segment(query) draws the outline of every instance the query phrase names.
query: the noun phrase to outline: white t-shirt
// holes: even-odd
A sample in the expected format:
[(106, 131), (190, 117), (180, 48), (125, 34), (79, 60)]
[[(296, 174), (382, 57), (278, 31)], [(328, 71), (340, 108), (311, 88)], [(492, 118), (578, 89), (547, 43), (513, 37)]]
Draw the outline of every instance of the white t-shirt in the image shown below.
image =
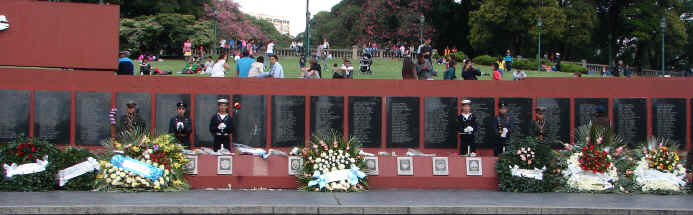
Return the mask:
[(211, 76), (209, 77), (225, 77), (225, 70), (224, 65), (226, 62), (226, 60), (218, 60), (214, 65), (211, 72)]
[(274, 43), (270, 43), (267, 45), (267, 49), (266, 53), (268, 54), (272, 54), (273, 52), (274, 47)]

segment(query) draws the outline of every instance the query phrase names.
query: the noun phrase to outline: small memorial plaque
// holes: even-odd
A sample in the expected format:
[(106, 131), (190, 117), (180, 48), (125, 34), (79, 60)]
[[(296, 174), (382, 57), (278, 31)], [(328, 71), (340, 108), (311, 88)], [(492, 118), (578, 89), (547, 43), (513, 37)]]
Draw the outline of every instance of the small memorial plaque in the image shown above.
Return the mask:
[(414, 148), (419, 146), (419, 126), (420, 124), (419, 119), (420, 103), (418, 97), (388, 97), (388, 103), (387, 107), (388, 112), (387, 119), (388, 125), (387, 129), (388, 133), (387, 140), (388, 138), (387, 147), (390, 148)]
[(686, 135), (686, 118), (687, 120), (686, 111), (686, 99), (666, 98), (659, 98), (657, 99), (653, 99), (652, 106), (652, 116), (653, 136), (660, 138), (666, 138), (679, 144), (680, 149), (685, 149), (686, 145), (685, 139)]
[(426, 96), (424, 106), (424, 146), (427, 148), (457, 148), (456, 122), (457, 118), (457, 98), (427, 97)]
[(647, 99), (643, 98), (618, 98), (614, 100), (614, 111), (613, 109), (614, 117), (614, 127), (616, 134), (620, 136), (626, 144), (632, 147), (644, 142), (647, 140)]
[(294, 156), (289, 156), (288, 163), (288, 174), (291, 175), (296, 175), (300, 173), (302, 169), (301, 169), (303, 165), (303, 161), (302, 157)]
[(110, 136), (110, 124), (108, 115), (111, 110), (111, 105), (112, 97), (110, 92), (84, 92), (80, 91), (76, 93), (76, 108), (75, 112), (76, 116), (75, 136), (76, 144), (81, 145), (100, 145), (100, 142)]
[(303, 146), (305, 141), (305, 96), (272, 96), (272, 139), (271, 137), (273, 147), (280, 147)]
[(349, 117), (349, 136), (353, 137), (355, 142), (364, 147), (381, 147), (382, 127), (382, 97), (366, 97), (356, 96), (354, 97), (349, 97), (349, 111), (348, 109)]
[(433, 175), (441, 176), (445, 176), (449, 175), (448, 162), (448, 157), (434, 157), (432, 158), (433, 168)]
[(377, 175), (379, 174), (379, 170), (378, 157), (365, 157), (364, 160), (366, 167), (365, 165), (364, 172), (368, 175)]
[(311, 107), (310, 111), (311, 115), (310, 121), (311, 135), (323, 137), (331, 135), (331, 131), (337, 132), (338, 135), (342, 135), (344, 126), (344, 97), (336, 96), (311, 96)]
[(35, 91), (35, 103), (34, 126), (34, 136), (47, 140), (49, 143), (67, 145), (70, 143), (71, 102), (71, 96), (69, 91)]
[(231, 156), (218, 156), (217, 159), (218, 160), (217, 165), (218, 165), (217, 172), (218, 175), (231, 175), (233, 171), (233, 157)]
[(252, 147), (264, 147), (267, 145), (266, 130), (267, 107), (266, 98), (264, 95), (233, 95), (233, 101), (237, 101), (241, 103), (241, 110), (234, 110), (233, 115), (233, 122), (234, 130), (232, 134), (233, 142), (243, 144)]
[(198, 173), (198, 156), (194, 155), (185, 155), (185, 157), (188, 161), (183, 168), (182, 167), (184, 173), (190, 175), (197, 175)]
[(0, 144), (6, 143), (13, 140), (18, 136), (22, 135), (27, 136), (29, 135), (30, 118), (30, 91), (26, 90), (0, 90), (0, 114)]
[(413, 161), (412, 157), (397, 157), (397, 161), (398, 175), (409, 175), (409, 176), (413, 175)]
[(481, 176), (483, 175), (482, 168), (482, 159), (479, 157), (467, 157), (466, 160), (466, 165), (467, 175), (470, 176)]

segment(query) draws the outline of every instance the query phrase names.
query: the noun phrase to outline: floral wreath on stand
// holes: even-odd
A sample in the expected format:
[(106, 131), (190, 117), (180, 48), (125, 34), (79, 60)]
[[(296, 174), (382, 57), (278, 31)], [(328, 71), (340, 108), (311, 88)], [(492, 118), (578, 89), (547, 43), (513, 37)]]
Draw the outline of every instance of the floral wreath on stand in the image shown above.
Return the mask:
[(360, 147), (353, 145), (353, 139), (346, 139), (335, 132), (331, 132), (331, 135), (327, 137), (320, 137), (314, 136), (310, 142), (299, 152), (303, 159), (303, 165), (300, 172), (296, 173), (298, 189), (303, 191), (328, 192), (354, 192), (365, 191), (368, 189), (367, 176), (360, 169), (364, 167), (363, 157), (359, 155), (360, 151)]
[(509, 150), (501, 155), (496, 166), (500, 181), (499, 188), (501, 191), (512, 192), (550, 192), (562, 185), (564, 181), (560, 174), (560, 170), (557, 165), (554, 152), (547, 146), (542, 144), (538, 144), (538, 140), (533, 137), (529, 137), (518, 141), (509, 145)]
[(686, 169), (678, 153), (679, 145), (667, 139), (650, 138), (647, 142), (642, 144), (633, 150), (629, 159), (633, 164), (622, 173), (629, 180), (628, 192), (636, 192), (662, 194), (680, 194), (688, 192), (686, 176)]
[(621, 138), (615, 135), (613, 129), (594, 126), (590, 123), (581, 127), (576, 130), (576, 143), (571, 150), (566, 150), (562, 151), (562, 158), (563, 175), (567, 181), (565, 191), (572, 192), (615, 192), (622, 188), (616, 164), (621, 163), (626, 157), (624, 151), (625, 146)]
[(179, 143), (176, 138), (170, 135), (163, 135), (152, 139), (148, 133), (144, 131), (135, 130), (121, 133), (117, 139), (111, 139), (107, 140), (102, 143), (108, 150), (102, 155), (99, 162), (101, 169), (96, 178), (95, 190), (100, 191), (121, 191), (126, 192), (149, 191), (184, 191), (189, 189), (189, 185), (183, 177), (183, 168), (188, 161), (183, 154), (183, 146)]

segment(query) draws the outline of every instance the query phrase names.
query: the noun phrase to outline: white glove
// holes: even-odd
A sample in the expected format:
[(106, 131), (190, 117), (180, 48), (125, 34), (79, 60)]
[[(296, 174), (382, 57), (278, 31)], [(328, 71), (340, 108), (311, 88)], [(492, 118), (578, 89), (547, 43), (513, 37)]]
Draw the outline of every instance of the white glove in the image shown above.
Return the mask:
[(178, 130), (182, 130), (184, 127), (184, 123), (182, 122), (178, 122), (176, 126), (176, 127)]
[(464, 131), (466, 133), (471, 133), (475, 130), (470, 126), (469, 126), (465, 128)]
[(225, 129), (226, 127), (227, 126), (223, 123), (221, 123), (218, 125), (218, 129), (221, 130)]
[(507, 128), (503, 128), (502, 131), (501, 136), (502, 138), (506, 138), (508, 133), (508, 129)]

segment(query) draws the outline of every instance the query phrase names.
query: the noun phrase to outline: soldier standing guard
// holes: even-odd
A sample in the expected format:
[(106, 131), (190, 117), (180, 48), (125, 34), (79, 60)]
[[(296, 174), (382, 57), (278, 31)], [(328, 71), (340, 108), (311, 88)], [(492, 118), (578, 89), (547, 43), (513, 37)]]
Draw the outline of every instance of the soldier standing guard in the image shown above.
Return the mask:
[(461, 142), (460, 151), (460, 155), (468, 156), (466, 155), (476, 156), (476, 148), (475, 137), (478, 126), (477, 122), (476, 117), (472, 115), (471, 110), (471, 101), (466, 99), (461, 101), (462, 107), (462, 113), (458, 116), (457, 121), (457, 130), (460, 135), (460, 144)]
[(214, 142), (213, 149), (216, 151), (220, 150), (222, 146), (226, 149), (230, 151), (230, 135), (233, 131), (232, 123), (232, 119), (228, 112), (228, 108), (229, 100), (223, 97), (219, 97), (217, 101), (218, 105), (218, 113), (211, 117), (210, 126), (210, 131), (214, 137)]
[(171, 118), (169, 125), (169, 133), (174, 134), (176, 138), (184, 147), (189, 148), (190, 146), (190, 134), (192, 130), (192, 124), (190, 119), (185, 116), (186, 110), (186, 104), (182, 102), (179, 102), (176, 104), (177, 108), (177, 116)]
[(139, 112), (134, 101), (130, 100), (127, 104), (127, 112), (125, 115), (121, 116), (118, 127), (118, 131), (121, 135), (124, 132), (131, 132), (136, 130), (138, 131), (145, 132), (146, 126), (146, 122), (139, 116)]
[(506, 103), (499, 103), (499, 110), (498, 114), (494, 119), (492, 123), (492, 128), (496, 128), (495, 138), (496, 136), (494, 151), (494, 156), (497, 156), (505, 151), (505, 148), (509, 139), (511, 132), (512, 119), (507, 113), (508, 111)]
[(545, 114), (547, 108), (540, 106), (535, 109), (535, 119), (532, 124), (530, 128), (530, 135), (531, 135), (537, 138), (540, 144), (544, 144), (554, 149), (560, 149), (561, 145), (559, 141), (557, 141), (555, 136), (552, 135), (551, 131), (551, 127), (546, 125)]

